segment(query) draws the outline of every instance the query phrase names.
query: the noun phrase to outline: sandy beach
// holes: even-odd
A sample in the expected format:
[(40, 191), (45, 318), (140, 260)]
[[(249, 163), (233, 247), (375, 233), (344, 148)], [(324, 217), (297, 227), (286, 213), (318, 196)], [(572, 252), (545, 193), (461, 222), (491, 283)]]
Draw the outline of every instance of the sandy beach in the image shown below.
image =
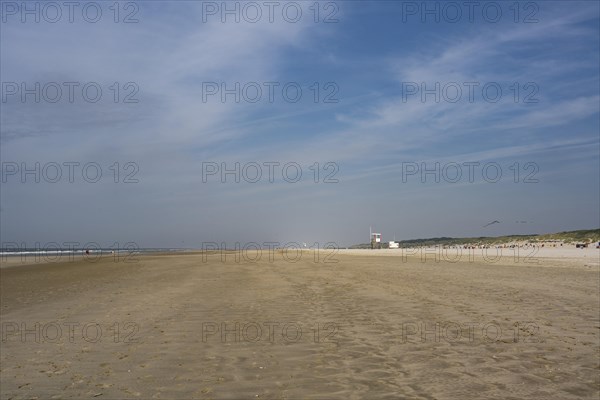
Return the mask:
[(599, 250), (548, 249), (536, 255), (537, 263), (506, 256), (494, 262), (479, 254), (456, 262), (397, 251), (342, 250), (328, 258), (306, 251), (295, 261), (277, 253), (252, 261), (258, 254), (191, 254), (137, 256), (130, 262), (108, 256), (94, 262), (81, 259), (49, 263), (27, 263), (15, 258), (4, 261), (0, 271), (2, 340), (0, 394), (2, 399), (88, 398), (111, 399), (138, 398), (176, 399), (193, 398), (238, 399), (359, 398), (462, 399), (475, 397), (487, 399), (597, 399), (600, 391), (600, 346)]

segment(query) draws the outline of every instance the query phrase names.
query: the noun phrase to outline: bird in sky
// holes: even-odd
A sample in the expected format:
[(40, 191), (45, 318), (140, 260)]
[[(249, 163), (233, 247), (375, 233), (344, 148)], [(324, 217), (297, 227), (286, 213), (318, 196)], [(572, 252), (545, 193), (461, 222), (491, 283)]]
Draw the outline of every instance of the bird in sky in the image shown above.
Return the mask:
[(483, 226), (484, 227), (491, 226), (489, 225), (500, 223), (500, 221), (495, 220)]

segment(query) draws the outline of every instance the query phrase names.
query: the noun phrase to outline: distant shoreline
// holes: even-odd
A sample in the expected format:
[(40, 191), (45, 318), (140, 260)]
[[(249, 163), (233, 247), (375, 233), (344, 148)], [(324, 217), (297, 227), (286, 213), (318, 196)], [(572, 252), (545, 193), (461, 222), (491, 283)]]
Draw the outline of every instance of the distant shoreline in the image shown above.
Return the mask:
[[(598, 243), (600, 240), (600, 229), (591, 229), (589, 230), (580, 230), (543, 234), (515, 235), (508, 235), (493, 237), (468, 237), (464, 238), (442, 237), (419, 239), (413, 239), (394, 241), (402, 247), (454, 246), (476, 246), (521, 245), (525, 245), (560, 244), (564, 245), (589, 244)], [(349, 249), (360, 249), (371, 248), (370, 243), (363, 243), (350, 246)], [(388, 246), (388, 241), (382, 241), (381, 245), (384, 248)]]

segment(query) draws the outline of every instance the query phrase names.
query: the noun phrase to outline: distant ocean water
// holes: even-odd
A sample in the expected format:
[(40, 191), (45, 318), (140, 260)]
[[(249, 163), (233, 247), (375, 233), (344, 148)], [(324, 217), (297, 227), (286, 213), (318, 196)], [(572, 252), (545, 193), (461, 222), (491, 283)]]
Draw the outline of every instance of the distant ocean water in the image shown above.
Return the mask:
[(0, 257), (17, 256), (27, 257), (25, 256), (41, 257), (43, 256), (49, 258), (58, 257), (64, 255), (82, 255), (86, 254), (93, 255), (122, 254), (143, 254), (167, 252), (179, 252), (192, 251), (192, 249), (170, 248), (129, 248), (121, 249), (101, 248), (85, 249), (63, 248), (21, 248), (5, 247), (0, 249)]

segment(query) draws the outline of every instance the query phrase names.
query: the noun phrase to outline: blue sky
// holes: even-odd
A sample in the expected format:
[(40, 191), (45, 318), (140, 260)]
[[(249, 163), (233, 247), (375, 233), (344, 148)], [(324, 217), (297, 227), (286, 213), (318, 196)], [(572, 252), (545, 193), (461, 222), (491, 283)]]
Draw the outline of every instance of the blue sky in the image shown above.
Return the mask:
[[(455, 23), (406, 12), (417, 2), (357, 1), (320, 2), (319, 22), (315, 24), (313, 2), (297, 2), (304, 13), (297, 23), (288, 22), (276, 8), (273, 23), (264, 15), (255, 23), (207, 14), (208, 2), (136, 2), (138, 23), (115, 23), (109, 2), (99, 2), (104, 13), (97, 23), (86, 22), (78, 12), (72, 24), (64, 17), (55, 23), (23, 21), (2, 5), (0, 64), (3, 93), (1, 116), (1, 158), (4, 166), (75, 162), (100, 164), (104, 176), (95, 184), (76, 176), (72, 184), (64, 177), (55, 183), (7, 174), (1, 188), (1, 242), (58, 242), (137, 243), (142, 247), (199, 247), (204, 242), (334, 242), (343, 246), (367, 241), (369, 225), (382, 232), (384, 240), (442, 236), (469, 236), (538, 233), (596, 228), (600, 225), (600, 161), (599, 2), (558, 1), (521, 2), (516, 23), (513, 2), (493, 2), (503, 13), (494, 24), (477, 8), (472, 22), (465, 14)], [(273, 183), (264, 177), (257, 182), (220, 182), (219, 174), (202, 179), (203, 162), (228, 165), (271, 162), (300, 164), (303, 174), (298, 183), (288, 183), (279, 174)], [(103, 90), (103, 98), (94, 104), (77, 95), (72, 103), (63, 98), (55, 103), (6, 94), (9, 83), (50, 83), (97, 82)], [(266, 93), (256, 102), (202, 95), (207, 82), (225, 83), (228, 88), (253, 82), (278, 82), (273, 102)], [(463, 165), (463, 178), (454, 183), (427, 174), (424, 184), (419, 174), (402, 177), (407, 165)], [(436, 84), (462, 87), (462, 96), (454, 103), (451, 91), (439, 99), (405, 92), (412, 83), (434, 89)], [(136, 163), (138, 183), (114, 183), (110, 165)], [(137, 103), (114, 102), (110, 85), (119, 81), (120, 98), (131, 91), (123, 84), (135, 82)], [(280, 89), (288, 82), (302, 87), (302, 97), (296, 104), (285, 100)], [(503, 175), (495, 184), (482, 179), (482, 166), (490, 163), (500, 166)], [(481, 87), (502, 88), (502, 95), (496, 103), (482, 96)], [(335, 183), (323, 183), (325, 163), (336, 163)], [(465, 176), (467, 162), (479, 162), (472, 183)], [(466, 83), (476, 84), (473, 101), (468, 100)], [(319, 183), (314, 183), (312, 164), (319, 163)], [(325, 23), (321, 20), (332, 11), (337, 22)], [(319, 83), (319, 102), (314, 102), (315, 82)], [(428, 2), (428, 7), (446, 7), (444, 2)], [(514, 163), (519, 165), (518, 183), (514, 182)], [(531, 171), (536, 182), (522, 182)], [(334, 90), (333, 103), (322, 102)], [(529, 14), (538, 22), (523, 23)], [(493, 219), (502, 223), (484, 228)], [(133, 9), (122, 9), (119, 18)], [(515, 83), (520, 91), (515, 102)]]

